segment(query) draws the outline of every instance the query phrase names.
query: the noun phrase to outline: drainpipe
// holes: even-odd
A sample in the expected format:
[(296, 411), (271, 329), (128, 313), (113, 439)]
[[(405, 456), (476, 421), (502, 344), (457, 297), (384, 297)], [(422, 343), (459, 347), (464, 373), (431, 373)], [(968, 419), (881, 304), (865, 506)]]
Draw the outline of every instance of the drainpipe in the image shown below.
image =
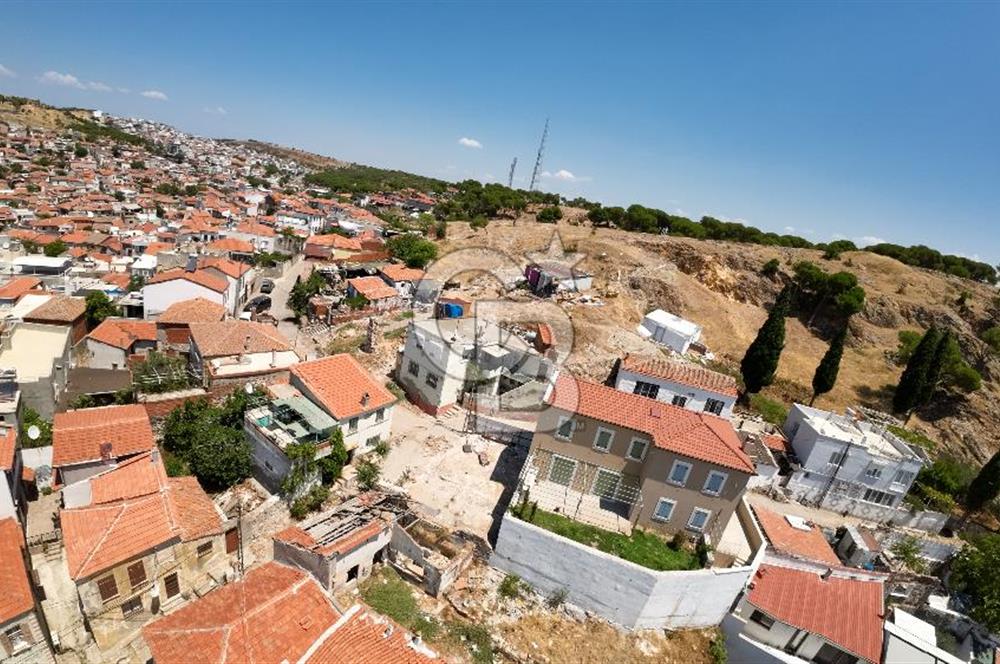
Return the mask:
[(843, 450), (842, 451), (841, 458), (836, 467), (834, 472), (823, 491), (817, 503), (817, 507), (821, 507), (827, 496), (833, 484), (836, 480), (840, 470), (847, 458), (850, 447), (850, 442), (846, 442)]

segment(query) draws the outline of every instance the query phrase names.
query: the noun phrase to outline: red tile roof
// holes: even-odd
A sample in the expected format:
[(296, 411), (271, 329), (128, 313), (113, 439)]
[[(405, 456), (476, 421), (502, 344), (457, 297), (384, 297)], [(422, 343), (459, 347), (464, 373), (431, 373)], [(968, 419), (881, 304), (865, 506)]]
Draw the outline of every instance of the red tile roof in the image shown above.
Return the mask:
[(738, 396), (738, 388), (736, 380), (732, 377), (688, 362), (671, 361), (661, 357), (655, 357), (627, 355), (621, 361), (621, 368), (625, 370), (733, 397)]
[(153, 285), (181, 279), (200, 285), (210, 290), (222, 293), (226, 291), (228, 287), (228, 283), (224, 278), (210, 273), (203, 270), (187, 271), (183, 268), (178, 267), (173, 269), (158, 273), (146, 281), (146, 285)]
[(17, 430), (13, 427), (4, 425), (0, 427), (0, 470), (12, 470), (14, 466), (17, 438)]
[(0, 623), (5, 623), (32, 610), (34, 606), (34, 602), (28, 576), (28, 570), (25, 560), (25, 546), (23, 533), (16, 519), (10, 517), (0, 521), (0, 587), (3, 591), (0, 595)]
[(273, 536), (275, 540), (297, 545), (303, 548), (320, 554), (324, 556), (342, 555), (351, 551), (390, 527), (390, 523), (380, 520), (374, 520), (362, 525), (334, 540), (321, 546), (309, 533), (297, 526), (290, 526)]
[(397, 400), (389, 390), (376, 380), (349, 354), (338, 354), (332, 356), (298, 364), (292, 367), (291, 374), (302, 382), (309, 393), (329, 413), (339, 421), (376, 410), (393, 403)]
[(392, 620), (373, 611), (362, 605), (355, 605), (345, 613), (344, 618), (324, 633), (320, 640), (313, 648), (303, 664), (425, 664), (439, 660), (415, 648), (410, 634)]
[(24, 319), (30, 321), (64, 323), (72, 323), (84, 315), (86, 310), (85, 298), (61, 295), (52, 298), (33, 310)]
[(214, 256), (205, 256), (200, 259), (197, 266), (201, 269), (213, 268), (233, 279), (237, 279), (251, 269), (246, 263), (231, 260), (227, 258)]
[(362, 247), (361, 242), (355, 238), (350, 238), (337, 234), (326, 234), (324, 235), (315, 235), (309, 238), (306, 243), (306, 248), (313, 247), (319, 247), (339, 249), (349, 251), (361, 251)]
[(424, 278), (425, 272), (422, 270), (408, 267), (402, 264), (391, 264), (384, 266), (380, 272), (391, 280), (397, 282), (404, 281), (418, 281)]
[(147, 341), (155, 342), (157, 338), (155, 322), (124, 319), (114, 319), (108, 318), (103, 321), (87, 335), (87, 338), (123, 350), (130, 350), (136, 342)]
[(824, 580), (818, 573), (763, 564), (754, 577), (747, 599), (752, 605), (777, 620), (820, 636), (854, 655), (874, 663), (880, 662), (882, 646), (884, 610), (882, 582), (832, 576)]
[(28, 292), (42, 285), (41, 280), (35, 277), (17, 277), (12, 279), (0, 287), (0, 299), (11, 299), (16, 300)]
[(109, 273), (101, 276), (101, 281), (118, 287), (125, 290), (130, 282), (130, 276), (125, 273)]
[(725, 419), (701, 412), (696, 412), (636, 395), (622, 392), (607, 386), (579, 379), (563, 372), (558, 375), (548, 400), (552, 407), (649, 434), (656, 447), (692, 458), (755, 475), (754, 463), (742, 449), (742, 445), (731, 424)]
[(143, 636), (157, 664), (187, 664), (194, 662), (209, 664), (279, 664), (283, 662), (297, 662), (309, 649), (341, 616), (317, 583), (305, 572), (272, 561), (252, 570), (242, 579), (219, 588), (143, 628)]
[(253, 245), (246, 241), (235, 238), (226, 237), (207, 244), (205, 248), (210, 251), (234, 252), (251, 254), (255, 252)]
[(365, 277), (359, 277), (348, 280), (348, 285), (367, 299), (372, 301), (374, 300), (385, 299), (399, 296), (399, 292), (394, 288), (386, 283), (381, 278), (374, 276), (369, 276)]
[(69, 411), (55, 414), (53, 421), (53, 466), (58, 467), (98, 460), (102, 457), (100, 451), (102, 443), (112, 443), (111, 455), (114, 459), (150, 450), (154, 447), (154, 437), (147, 412), (142, 405), (120, 405)]
[(162, 252), (173, 250), (176, 246), (174, 244), (166, 242), (152, 242), (145, 247), (144, 252), (145, 255), (156, 255)]
[(89, 577), (174, 540), (190, 541), (222, 533), (222, 520), (211, 500), (193, 477), (167, 478), (160, 456), (147, 452), (89, 479), (91, 490), (91, 503), (86, 506), (61, 510), (60, 517), (70, 578), (80, 579)]
[(186, 324), (200, 322), (218, 322), (223, 320), (225, 316), (225, 309), (222, 305), (203, 298), (196, 298), (188, 300), (178, 301), (171, 305), (159, 315), (156, 322), (171, 324)]
[(207, 358), (224, 357), (248, 353), (283, 352), (292, 350), (288, 341), (280, 331), (272, 325), (242, 320), (227, 320), (218, 322), (191, 323), (190, 327), (192, 340), (197, 346), (201, 356)]
[(782, 434), (778, 433), (779, 434), (773, 434), (761, 435), (760, 438), (764, 445), (773, 451), (785, 453), (790, 453), (792, 449), (788, 441)]
[(271, 237), (277, 235), (276, 231), (270, 227), (262, 224), (247, 222), (237, 226), (233, 232), (242, 234)]
[(810, 523), (807, 531), (792, 526), (783, 514), (777, 513), (755, 505), (753, 509), (771, 546), (780, 553), (838, 567), (843, 565), (832, 548), (828, 543), (819, 527)]

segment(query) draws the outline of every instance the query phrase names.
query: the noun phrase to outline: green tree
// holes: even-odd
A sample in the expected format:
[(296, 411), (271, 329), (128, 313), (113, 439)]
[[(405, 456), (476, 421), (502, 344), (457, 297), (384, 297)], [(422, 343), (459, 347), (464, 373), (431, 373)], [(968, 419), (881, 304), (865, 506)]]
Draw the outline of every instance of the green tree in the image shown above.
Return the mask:
[(438, 248), (436, 244), (417, 235), (407, 233), (393, 237), (386, 244), (386, 248), (392, 256), (404, 262), (409, 268), (423, 268), (437, 257)]
[(287, 305), (298, 317), (304, 316), (308, 310), (308, 302), (314, 296), (320, 293), (322, 289), (326, 286), (326, 282), (321, 274), (313, 270), (305, 281), (298, 277), (289, 294)]
[(1000, 354), (1000, 326), (993, 326), (982, 333), (981, 338), (989, 347), (993, 354)]
[(164, 424), (163, 433), (163, 444), (166, 450), (179, 457), (184, 458), (188, 456), (192, 443), (208, 418), (212, 408), (207, 399), (185, 400), (182, 405), (170, 411)]
[(780, 268), (780, 261), (776, 258), (772, 258), (764, 264), (760, 271), (762, 275), (770, 278), (776, 275)]
[(974, 539), (966, 544), (955, 558), (952, 567), (953, 572), (950, 580), (953, 587), (968, 594), (972, 600), (971, 617), (985, 626), (992, 632), (1000, 631), (1000, 567), (997, 563), (1000, 558), (1000, 535), (988, 534)]
[(216, 424), (203, 424), (192, 442), (186, 458), (191, 470), (205, 489), (211, 491), (224, 490), (248, 477), (252, 470), (252, 459), (250, 446), (244, 436), (242, 429), (236, 429)]
[(90, 329), (94, 328), (107, 318), (120, 315), (120, 311), (119, 307), (115, 306), (105, 293), (98, 291), (92, 291), (86, 295), (85, 301), (86, 309), (85, 308), (87, 322)]
[(368, 459), (363, 459), (358, 463), (356, 468), (358, 485), (361, 490), (366, 491), (373, 489), (378, 482), (381, 472), (379, 465)]
[(290, 463), (290, 468), (282, 483), (282, 492), (289, 496), (294, 496), (298, 491), (315, 473), (317, 469), (316, 452), (316, 444), (307, 441), (288, 444), (285, 448), (284, 452)]
[[(22, 446), (26, 448), (45, 447), (52, 444), (52, 427), (51, 423), (41, 418), (40, 414), (30, 407), (26, 406), (22, 413), (19, 438)], [(32, 426), (37, 426), (40, 434), (37, 439), (32, 440), (28, 434)]]
[(1000, 495), (1000, 451), (992, 456), (973, 479), (967, 490), (964, 503), (967, 516), (980, 510)]
[(942, 335), (936, 328), (931, 327), (924, 335), (914, 350), (903, 372), (893, 397), (893, 409), (895, 413), (906, 414), (908, 419), (911, 412), (919, 405), (919, 401), (925, 389), (925, 385)]
[(43, 252), (46, 257), (57, 257), (64, 253), (67, 249), (67, 245), (60, 239), (58, 239), (45, 245)]
[(88, 155), (88, 151), (85, 147), (80, 144), (77, 144), (74, 150), (74, 156), (78, 158), (83, 158)]
[(792, 294), (791, 287), (785, 287), (772, 307), (767, 319), (759, 330), (755, 339), (748, 348), (741, 364), (741, 372), (745, 387), (744, 398), (756, 393), (773, 382), (785, 340), (785, 319), (788, 313)]
[(142, 289), (145, 284), (145, 280), (142, 276), (133, 274), (130, 279), (127, 285), (127, 292), (134, 292), (142, 290)]
[(957, 347), (950, 332), (946, 330), (940, 335), (924, 379), (917, 396), (917, 407), (921, 407), (929, 403), (938, 386), (945, 368), (949, 361), (950, 354), (957, 351)]
[(839, 367), (843, 353), (844, 344), (848, 333), (848, 327), (846, 323), (834, 337), (816, 370), (812, 382), (813, 392), (810, 402), (811, 407), (818, 396), (831, 391), (836, 383), (839, 371)]
[(922, 548), (919, 539), (912, 535), (905, 535), (891, 545), (890, 551), (897, 561), (906, 569), (916, 574), (923, 574), (926, 570), (926, 562), (922, 555)]
[(561, 219), (563, 215), (560, 206), (550, 206), (542, 209), (537, 213), (536, 217), (537, 221), (544, 223), (554, 223)]

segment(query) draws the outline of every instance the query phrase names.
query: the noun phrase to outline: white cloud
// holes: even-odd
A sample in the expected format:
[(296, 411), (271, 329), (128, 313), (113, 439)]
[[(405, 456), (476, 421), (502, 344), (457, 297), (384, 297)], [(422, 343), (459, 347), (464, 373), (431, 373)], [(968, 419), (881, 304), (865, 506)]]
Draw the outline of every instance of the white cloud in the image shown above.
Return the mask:
[(877, 244), (885, 243), (887, 241), (885, 239), (875, 236), (869, 235), (859, 237), (854, 240), (856, 245), (860, 247), (864, 247)]
[(206, 107), (202, 110), (206, 113), (214, 115), (224, 116), (228, 114), (227, 110), (220, 106), (215, 107)]
[(16, 73), (12, 70), (8, 68), (1, 64), (0, 65), (0, 77), (9, 77), (11, 78), (16, 77)]
[(124, 94), (128, 94), (130, 91), (130, 89), (122, 87), (120, 87), (116, 90), (120, 93)]
[(38, 80), (43, 83), (81, 89), (85, 89), (84, 84), (76, 77), (72, 75), (49, 70), (44, 73)]
[(482, 149), (482, 144), (478, 140), (471, 138), (465, 137), (461, 137), (458, 141), (459, 144), (465, 147), (476, 149)]
[(792, 226), (785, 226), (783, 230), (787, 233), (794, 233), (796, 230), (796, 228)]
[(162, 101), (166, 101), (168, 98), (166, 94), (160, 91), (156, 90), (147, 90), (140, 93), (141, 96), (151, 99)]
[(105, 84), (101, 82), (97, 82), (91, 81), (86, 84), (87, 88), (91, 90), (103, 92), (108, 92), (112, 91), (112, 87)]
[(570, 182), (579, 180), (579, 178), (571, 172), (565, 169), (561, 169), (553, 173), (546, 171), (542, 172), (542, 177), (550, 178)]

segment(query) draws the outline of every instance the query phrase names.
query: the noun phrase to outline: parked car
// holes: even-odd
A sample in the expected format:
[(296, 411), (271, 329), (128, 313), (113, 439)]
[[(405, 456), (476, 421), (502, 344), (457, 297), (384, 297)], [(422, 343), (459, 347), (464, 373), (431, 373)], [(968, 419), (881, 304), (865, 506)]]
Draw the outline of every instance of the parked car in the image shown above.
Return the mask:
[(271, 309), (272, 302), (271, 297), (264, 295), (258, 295), (248, 301), (244, 307), (244, 311), (258, 313)]
[(274, 290), (275, 284), (273, 280), (265, 278), (262, 281), (260, 289), (261, 292), (266, 294), (270, 293)]

